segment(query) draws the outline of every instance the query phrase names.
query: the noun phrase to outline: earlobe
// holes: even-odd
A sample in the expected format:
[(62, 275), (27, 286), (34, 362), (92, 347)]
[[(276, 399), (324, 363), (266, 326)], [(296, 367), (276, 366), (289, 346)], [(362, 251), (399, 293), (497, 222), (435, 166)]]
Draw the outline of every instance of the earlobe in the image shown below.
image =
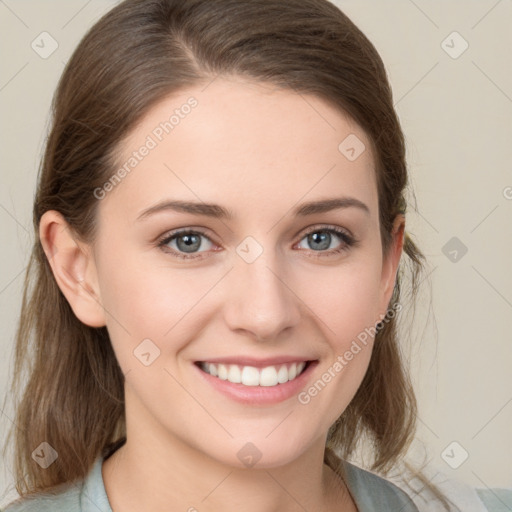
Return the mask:
[(39, 224), (39, 235), (43, 249), (47, 257), (57, 284), (67, 300), (78, 319), (85, 324), (92, 327), (101, 327), (106, 325), (105, 318), (105, 311), (101, 304), (96, 268), (90, 247), (77, 241), (64, 217), (58, 212), (53, 209), (44, 213)]

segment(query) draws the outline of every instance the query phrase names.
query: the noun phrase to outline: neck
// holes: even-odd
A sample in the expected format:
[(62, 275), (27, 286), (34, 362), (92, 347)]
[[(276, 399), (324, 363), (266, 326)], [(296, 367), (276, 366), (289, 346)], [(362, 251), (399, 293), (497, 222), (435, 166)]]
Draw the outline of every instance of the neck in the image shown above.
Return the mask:
[[(286, 446), (278, 445), (259, 432), (255, 438), (261, 456), (255, 465), (241, 463), (244, 454), (237, 456), (241, 448), (246, 446), (242, 433), (236, 438), (224, 430), (204, 429), (204, 438), (196, 440), (187, 436), (186, 422), (172, 432), (157, 421), (133, 395), (129, 394), (126, 400), (126, 443), (115, 451), (103, 464), (102, 471), (105, 487), (113, 512), (132, 512), (143, 510), (158, 512), (181, 510), (189, 512), (204, 512), (215, 511), (232, 512), (242, 510), (246, 512), (315, 512), (355, 512), (356, 508), (344, 483), (324, 462), (326, 433), (309, 442), (297, 456), (280, 459), (275, 452), (277, 445), (285, 453), (297, 452), (290, 440), (284, 437), (282, 441)], [(251, 454), (251, 447), (244, 451)]]
[(114, 512), (127, 512), (143, 510), (164, 511), (171, 509), (191, 512), (222, 511), (269, 512), (322, 511), (355, 512), (356, 508), (343, 482), (323, 461), (323, 444), (318, 443), (291, 463), (282, 466), (269, 468), (238, 468), (221, 463), (183, 443), (173, 442), (165, 446), (152, 439), (132, 437), (128, 434), (127, 442), (103, 463), (103, 477), (108, 497)]

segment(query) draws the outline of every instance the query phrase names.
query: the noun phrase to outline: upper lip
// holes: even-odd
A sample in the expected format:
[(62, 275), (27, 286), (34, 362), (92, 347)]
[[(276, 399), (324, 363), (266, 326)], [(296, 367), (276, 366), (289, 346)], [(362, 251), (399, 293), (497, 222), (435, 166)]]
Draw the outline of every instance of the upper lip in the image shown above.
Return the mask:
[(314, 361), (316, 359), (309, 357), (285, 355), (283, 356), (265, 358), (256, 358), (244, 356), (233, 356), (225, 357), (207, 358), (198, 362), (205, 362), (217, 364), (231, 364), (235, 365), (259, 367), (262, 368), (268, 366), (273, 366), (288, 363), (297, 363), (310, 361)]

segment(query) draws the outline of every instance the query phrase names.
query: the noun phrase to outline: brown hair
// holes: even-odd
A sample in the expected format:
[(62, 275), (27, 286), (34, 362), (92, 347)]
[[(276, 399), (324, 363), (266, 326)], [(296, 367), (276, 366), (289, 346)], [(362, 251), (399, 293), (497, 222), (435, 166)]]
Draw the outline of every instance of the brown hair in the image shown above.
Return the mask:
[[(404, 135), (393, 107), (392, 94), (384, 66), (373, 45), (339, 8), (325, 0), (123, 0), (94, 25), (84, 37), (65, 68), (52, 103), (52, 124), (41, 165), (33, 213), (35, 242), (27, 271), (17, 340), (12, 391), (19, 401), (16, 405), (16, 424), (8, 438), (14, 433), (16, 488), (21, 496), (85, 477), (95, 459), (125, 435), (124, 380), (112, 349), (106, 328), (87, 327), (77, 319), (55, 280), (37, 233), (41, 217), (48, 209), (60, 212), (80, 240), (91, 243), (95, 236), (95, 218), (98, 202), (92, 191), (106, 182), (117, 166), (115, 150), (151, 107), (171, 93), (207, 82), (219, 75), (232, 75), (294, 91), (316, 95), (354, 120), (370, 138), (375, 161), (382, 246), (385, 254), (390, 246), (393, 223), (398, 213), (405, 213), (407, 176)], [(324, 461), (342, 474), (341, 458), (350, 458), (361, 439), (367, 439), (375, 456), (370, 469), (386, 473), (405, 453), (415, 434), (416, 402), (411, 384), (403, 364), (397, 338), (396, 318), (392, 318), (379, 329), (368, 370), (353, 400), (329, 431)], [(407, 233), (404, 246), (415, 292), (424, 257)], [(58, 450), (58, 459), (44, 471), (31, 459), (31, 452), (44, 440)], [(400, 301), (400, 281), (406, 269), (401, 262), (391, 303)]]

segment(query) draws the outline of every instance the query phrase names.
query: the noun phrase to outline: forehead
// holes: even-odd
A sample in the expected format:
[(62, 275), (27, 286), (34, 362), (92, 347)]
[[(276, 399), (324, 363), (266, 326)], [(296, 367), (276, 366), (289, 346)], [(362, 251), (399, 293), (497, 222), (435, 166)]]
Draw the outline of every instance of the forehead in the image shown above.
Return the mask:
[(377, 202), (373, 158), (368, 138), (358, 125), (318, 97), (276, 88), (271, 85), (218, 77), (209, 84), (190, 88), (169, 96), (153, 107), (119, 147), (118, 164), (129, 171), (111, 195), (136, 207), (145, 207), (150, 202), (168, 195), (223, 204), (236, 201), (239, 207), (254, 208), (269, 207), (277, 201), (288, 207), (301, 200), (337, 195), (354, 195), (370, 206)]

